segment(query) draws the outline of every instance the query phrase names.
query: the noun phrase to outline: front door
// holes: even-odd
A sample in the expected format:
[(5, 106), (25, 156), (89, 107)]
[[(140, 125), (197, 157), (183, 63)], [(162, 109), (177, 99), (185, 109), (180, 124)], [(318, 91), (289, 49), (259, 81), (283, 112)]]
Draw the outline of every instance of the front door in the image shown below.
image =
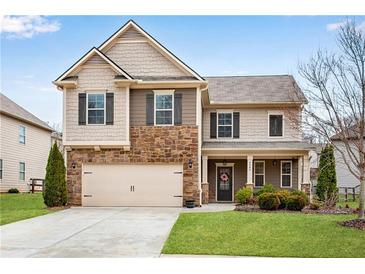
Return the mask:
[(232, 167), (217, 167), (217, 201), (232, 201)]

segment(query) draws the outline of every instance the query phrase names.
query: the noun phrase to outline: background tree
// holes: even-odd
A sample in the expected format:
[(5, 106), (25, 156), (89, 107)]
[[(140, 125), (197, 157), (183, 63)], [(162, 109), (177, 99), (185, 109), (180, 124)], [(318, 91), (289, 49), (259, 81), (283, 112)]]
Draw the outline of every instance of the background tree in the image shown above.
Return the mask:
[[(364, 219), (365, 172), (364, 135), (365, 91), (365, 40), (363, 31), (357, 27), (355, 22), (348, 20), (340, 27), (338, 33), (337, 44), (340, 52), (336, 54), (331, 54), (324, 50), (319, 50), (315, 56), (310, 59), (308, 63), (300, 65), (299, 71), (301, 75), (306, 81), (308, 85), (305, 89), (306, 95), (310, 103), (304, 110), (304, 127), (319, 136), (319, 139), (323, 140), (332, 145), (339, 154), (343, 162), (351, 173), (359, 180), (360, 186), (359, 212), (358, 219)], [(336, 138), (332, 138), (335, 134)]]
[(59, 206), (63, 206), (67, 204), (67, 191), (65, 175), (66, 170), (62, 154), (59, 150), (55, 142), (51, 149), (49, 155), (46, 169), (45, 188), (43, 192), (43, 196), (45, 204), (50, 207)]
[(320, 200), (324, 201), (327, 197), (331, 197), (335, 194), (337, 194), (337, 187), (336, 172), (335, 163), (334, 150), (332, 145), (326, 145), (322, 150), (320, 156), (318, 178), (318, 182), (316, 188), (316, 193)]

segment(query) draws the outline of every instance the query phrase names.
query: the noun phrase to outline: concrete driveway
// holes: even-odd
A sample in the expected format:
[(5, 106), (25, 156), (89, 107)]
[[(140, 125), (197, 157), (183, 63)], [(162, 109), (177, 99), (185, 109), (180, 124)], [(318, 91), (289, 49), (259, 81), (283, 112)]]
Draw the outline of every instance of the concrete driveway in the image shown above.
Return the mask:
[(180, 208), (73, 208), (62, 211), (6, 225), (0, 227), (1, 245), (1, 257), (158, 257), (166, 239), (181, 210)]

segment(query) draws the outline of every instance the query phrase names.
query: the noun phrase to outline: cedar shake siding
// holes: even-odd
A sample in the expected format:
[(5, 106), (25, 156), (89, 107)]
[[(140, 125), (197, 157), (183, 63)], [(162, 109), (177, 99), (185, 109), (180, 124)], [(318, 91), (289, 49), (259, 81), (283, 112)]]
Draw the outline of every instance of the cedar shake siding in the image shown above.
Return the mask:
[[(203, 109), (203, 141), (210, 142), (218, 141), (253, 142), (272, 142), (295, 141), (302, 141), (301, 131), (296, 128), (294, 123), (288, 119), (288, 117), (300, 113), (298, 108), (293, 108), (287, 111), (279, 108), (243, 108), (239, 109), (230, 109), (226, 112), (239, 112), (239, 138), (211, 138), (211, 128), (210, 124), (211, 118), (211, 112), (224, 112), (224, 109)], [(269, 118), (268, 118), (270, 113), (281, 113), (285, 116), (283, 120), (284, 126), (284, 137), (269, 137), (268, 125)]]
[(175, 77), (188, 76), (188, 74), (182, 71), (158, 51), (144, 36), (139, 33), (132, 27), (114, 41), (112, 46), (104, 52), (109, 58), (135, 78), (148, 76)]
[[(272, 159), (265, 159), (265, 184), (272, 184), (275, 188), (280, 189), (280, 177), (281, 175), (280, 170), (281, 166), (280, 161), (292, 160), (292, 187), (289, 189), (298, 189), (298, 159), (276, 159), (277, 164), (274, 167)], [(236, 159), (225, 159), (226, 163), (234, 163), (234, 194), (241, 188), (245, 186), (247, 181), (247, 160), (243, 159), (242, 160)], [(216, 202), (216, 185), (217, 181), (216, 172), (216, 163), (223, 163), (224, 159), (209, 159), (208, 162), (208, 172), (209, 194), (209, 202)], [(257, 159), (258, 161), (262, 161), (261, 159)]]
[[(146, 98), (147, 94), (153, 95), (153, 90), (149, 90), (141, 89), (143, 90), (136, 89), (138, 90), (130, 90), (130, 126), (139, 126), (147, 124), (146, 117)], [(182, 98), (182, 125), (196, 125), (196, 89), (175, 89), (175, 94), (181, 94)]]
[[(109, 68), (105, 67), (94, 66), (82, 69), (78, 74), (78, 87), (74, 89), (66, 89), (63, 96), (66, 96), (66, 137), (65, 142), (79, 141), (127, 141), (126, 130), (126, 88), (119, 88), (115, 87), (113, 80), (116, 73)], [(79, 93), (87, 93), (88, 91), (93, 92), (110, 93), (114, 93), (114, 118), (113, 125), (79, 125), (79, 106), (78, 102), (79, 98)]]

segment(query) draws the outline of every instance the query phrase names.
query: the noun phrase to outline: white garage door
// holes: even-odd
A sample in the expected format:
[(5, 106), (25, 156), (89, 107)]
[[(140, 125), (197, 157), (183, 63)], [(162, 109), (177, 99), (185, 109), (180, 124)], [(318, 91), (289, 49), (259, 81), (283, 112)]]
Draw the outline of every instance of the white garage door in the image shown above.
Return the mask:
[(178, 207), (182, 206), (183, 184), (183, 170), (182, 165), (84, 165), (82, 179), (82, 206), (165, 206)]

